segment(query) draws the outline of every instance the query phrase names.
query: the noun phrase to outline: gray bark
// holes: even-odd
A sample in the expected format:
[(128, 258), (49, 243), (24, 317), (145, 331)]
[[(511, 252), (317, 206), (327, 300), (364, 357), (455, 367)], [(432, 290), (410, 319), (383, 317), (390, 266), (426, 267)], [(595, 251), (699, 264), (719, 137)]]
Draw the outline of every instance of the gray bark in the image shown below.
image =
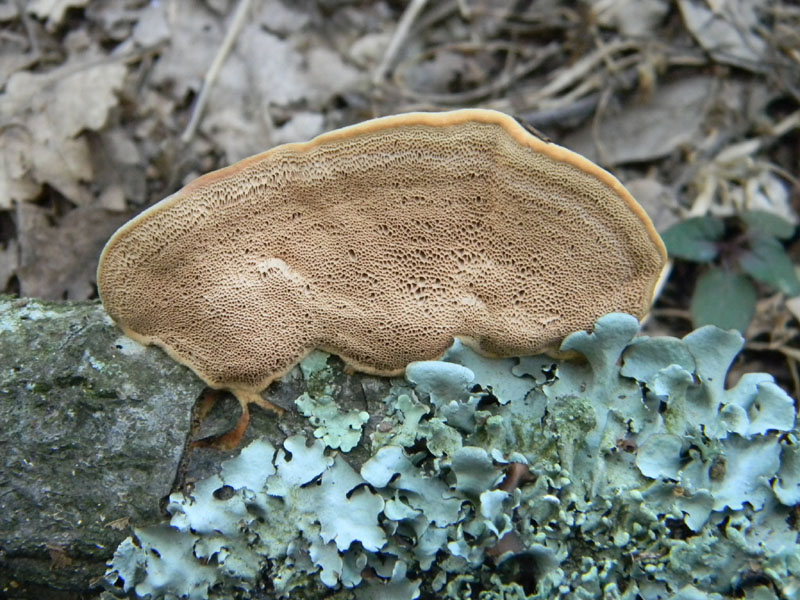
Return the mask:
[[(206, 386), (190, 370), (176, 363), (157, 347), (142, 347), (121, 334), (97, 302), (59, 303), (0, 297), (0, 446), (2, 466), (0, 477), (0, 596), (15, 598), (84, 598), (100, 591), (99, 581), (117, 545), (130, 534), (130, 525), (142, 526), (167, 519), (163, 509), (167, 496), (187, 483), (216, 472), (220, 462), (235, 454), (191, 445), (192, 440), (227, 431), (240, 415), (237, 402), (231, 397), (224, 397), (201, 423), (192, 410)], [(264, 435), (277, 447), (285, 437), (309, 427), (307, 422), (291, 407), (305, 387), (297, 368), (265, 392), (265, 398), (290, 410), (281, 418), (255, 407), (244, 443)], [(391, 382), (385, 379), (339, 373), (341, 407), (366, 409), (372, 416), (369, 426), (377, 421)], [(360, 459), (358, 448), (348, 457)]]

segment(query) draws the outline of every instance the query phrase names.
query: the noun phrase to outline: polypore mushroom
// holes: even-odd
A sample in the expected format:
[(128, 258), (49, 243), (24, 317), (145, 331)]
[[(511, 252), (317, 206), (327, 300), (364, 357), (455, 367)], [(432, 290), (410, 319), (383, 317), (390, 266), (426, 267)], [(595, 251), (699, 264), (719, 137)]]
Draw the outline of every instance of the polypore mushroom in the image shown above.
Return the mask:
[(471, 109), (440, 113), (412, 113), (376, 119), (318, 136), (309, 142), (283, 145), (201, 177), (139, 215), (116, 232), (104, 249), (98, 271), (98, 287), (106, 310), (127, 335), (141, 342), (157, 344), (215, 388), (231, 390), (244, 407), (238, 430), (246, 428), (248, 402), (264, 403), (259, 393), (316, 347), (336, 354), (356, 370), (382, 375), (399, 375), (408, 362), (439, 358), (457, 337), (481, 353), (498, 356), (527, 355), (553, 348), (571, 331), (590, 328), (598, 317), (613, 310), (645, 316), (666, 258), (665, 248), (647, 215), (615, 177), (581, 156), (535, 137), (508, 115), (489, 110)]

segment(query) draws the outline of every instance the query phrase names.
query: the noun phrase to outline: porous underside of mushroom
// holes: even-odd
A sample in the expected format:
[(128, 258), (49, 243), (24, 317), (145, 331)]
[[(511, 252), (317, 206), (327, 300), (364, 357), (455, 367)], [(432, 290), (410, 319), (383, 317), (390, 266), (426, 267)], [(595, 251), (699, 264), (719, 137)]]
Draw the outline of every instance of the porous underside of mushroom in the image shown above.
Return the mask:
[(666, 255), (649, 219), (616, 179), (580, 156), (531, 136), (510, 117), (492, 111), (470, 110), (438, 114), (417, 113), (381, 119), (329, 133), (307, 143), (281, 146), (201, 178), (125, 225), (108, 243), (97, 279), (106, 310), (132, 338), (162, 346), (215, 387), (258, 392), (317, 347), (339, 355), (357, 369), (377, 374), (397, 374), (411, 361), (440, 357), (457, 336), (486, 355), (529, 355), (554, 346), (570, 332), (590, 328), (599, 316), (616, 310), (642, 317), (647, 311)]

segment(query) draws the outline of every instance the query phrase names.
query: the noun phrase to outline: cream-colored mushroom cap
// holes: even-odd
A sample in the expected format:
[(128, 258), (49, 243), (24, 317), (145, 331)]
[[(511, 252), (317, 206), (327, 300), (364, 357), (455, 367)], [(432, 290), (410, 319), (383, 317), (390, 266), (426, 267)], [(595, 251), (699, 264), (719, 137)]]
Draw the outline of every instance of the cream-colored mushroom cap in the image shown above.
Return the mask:
[(124, 225), (107, 243), (98, 268), (98, 287), (106, 310), (128, 335), (142, 342), (158, 344), (210, 384), (251, 398), (317, 347), (336, 354), (358, 370), (385, 375), (399, 374), (408, 362), (440, 357), (457, 336), (479, 351), (492, 355), (524, 355), (555, 347), (569, 332), (590, 328), (599, 316), (616, 310), (644, 317), (666, 258), (664, 247), (649, 218), (616, 178), (581, 156), (531, 135), (511, 117), (495, 111), (474, 109), (440, 113), (411, 113), (377, 119), (324, 134), (307, 143), (283, 145), (201, 177)]

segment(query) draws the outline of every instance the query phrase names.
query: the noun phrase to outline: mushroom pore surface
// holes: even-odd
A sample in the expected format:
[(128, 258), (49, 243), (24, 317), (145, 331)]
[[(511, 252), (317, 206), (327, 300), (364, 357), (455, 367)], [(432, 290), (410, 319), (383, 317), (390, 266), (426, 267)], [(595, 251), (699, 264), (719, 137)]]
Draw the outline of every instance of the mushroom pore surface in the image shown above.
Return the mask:
[(142, 342), (158, 344), (214, 387), (247, 393), (260, 391), (317, 347), (337, 354), (356, 369), (382, 375), (398, 374), (411, 361), (438, 358), (457, 336), (485, 355), (528, 355), (556, 346), (571, 331), (590, 328), (598, 317), (613, 310), (644, 316), (665, 261), (665, 249), (647, 216), (613, 176), (574, 153), (531, 136), (509, 116), (493, 111), (472, 109), (445, 113), (414, 113), (378, 119), (329, 133), (303, 144), (286, 144), (200, 178), (124, 225), (105, 246), (98, 272), (98, 286), (106, 310), (128, 335)]

